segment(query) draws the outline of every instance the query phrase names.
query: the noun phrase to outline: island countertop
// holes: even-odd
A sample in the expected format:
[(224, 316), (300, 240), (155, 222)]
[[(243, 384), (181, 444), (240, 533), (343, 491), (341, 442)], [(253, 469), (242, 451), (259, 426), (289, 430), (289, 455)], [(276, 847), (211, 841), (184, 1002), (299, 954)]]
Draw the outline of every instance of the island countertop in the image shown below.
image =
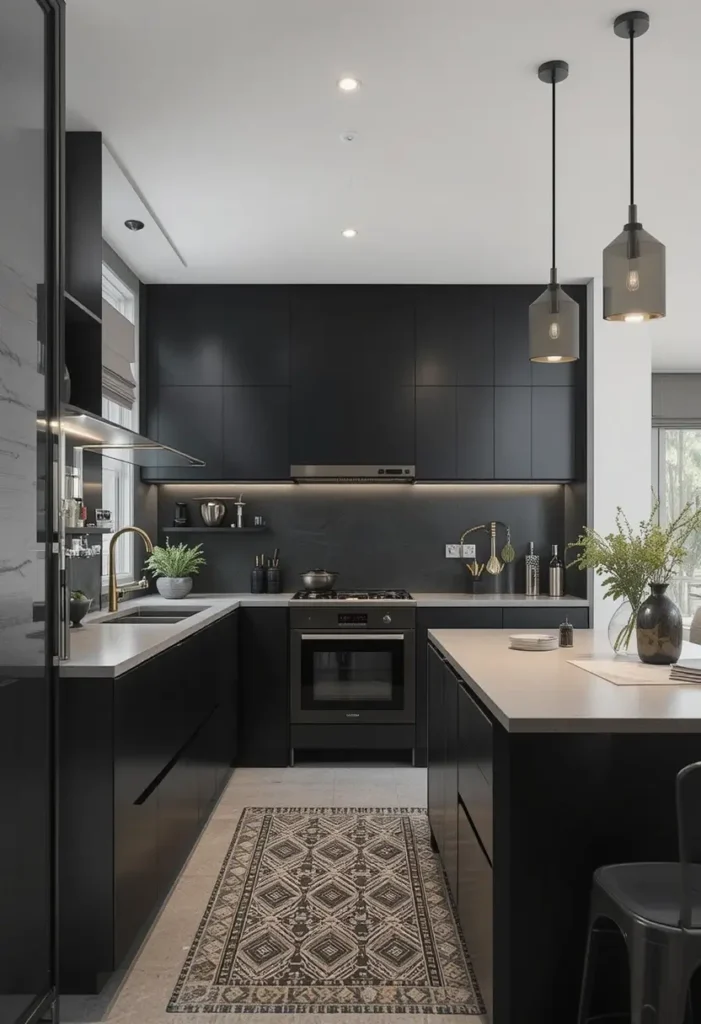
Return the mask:
[[(514, 630), (482, 629), (434, 629), (428, 631), (428, 638), (499, 723), (510, 733), (614, 733), (621, 732), (640, 733), (701, 732), (701, 686), (691, 684), (619, 686), (569, 663), (573, 659), (611, 659), (613, 655), (605, 633), (588, 630), (575, 630), (574, 648), (542, 652), (523, 652), (509, 649), (509, 637)], [(701, 657), (701, 645), (685, 643), (681, 658)], [(538, 630), (518, 630), (524, 633)]]

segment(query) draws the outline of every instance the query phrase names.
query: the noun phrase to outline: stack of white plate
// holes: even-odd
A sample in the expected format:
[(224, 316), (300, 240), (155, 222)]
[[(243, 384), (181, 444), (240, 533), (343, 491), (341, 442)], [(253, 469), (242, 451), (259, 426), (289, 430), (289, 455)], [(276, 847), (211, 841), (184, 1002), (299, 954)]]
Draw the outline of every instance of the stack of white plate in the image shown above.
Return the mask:
[(529, 634), (514, 634), (509, 637), (511, 649), (525, 651), (545, 651), (557, 649), (559, 645), (558, 637), (544, 634), (527, 633)]

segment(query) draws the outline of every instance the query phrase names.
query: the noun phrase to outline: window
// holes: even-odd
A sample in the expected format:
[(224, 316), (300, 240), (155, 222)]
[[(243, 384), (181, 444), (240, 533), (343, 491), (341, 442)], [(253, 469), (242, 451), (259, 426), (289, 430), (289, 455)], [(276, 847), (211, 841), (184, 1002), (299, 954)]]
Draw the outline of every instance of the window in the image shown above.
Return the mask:
[[(653, 487), (660, 500), (660, 522), (666, 523), (674, 519), (689, 501), (695, 502), (697, 507), (701, 506), (701, 429), (674, 429), (661, 428), (653, 430)], [(685, 619), (690, 620), (701, 603), (701, 535), (692, 535), (687, 543), (687, 557), (677, 578), (670, 586), (670, 596), (679, 606)]]
[[(128, 462), (114, 459), (104, 456), (102, 462), (102, 502), (104, 507), (111, 510), (115, 530), (134, 523), (134, 466)], [(102, 288), (103, 300), (111, 305), (132, 324), (136, 325), (136, 293), (107, 266), (103, 264)], [(104, 418), (133, 430), (138, 429), (138, 406), (126, 407), (103, 394), (102, 413)], [(134, 535), (125, 535), (119, 542), (116, 552), (116, 564), (118, 583), (125, 583), (134, 580)], [(102, 565), (103, 585), (107, 584), (109, 537), (104, 537), (103, 542), (103, 560)], [(131, 368), (134, 379), (138, 381), (138, 363), (132, 363)], [(138, 337), (136, 353), (138, 358)]]

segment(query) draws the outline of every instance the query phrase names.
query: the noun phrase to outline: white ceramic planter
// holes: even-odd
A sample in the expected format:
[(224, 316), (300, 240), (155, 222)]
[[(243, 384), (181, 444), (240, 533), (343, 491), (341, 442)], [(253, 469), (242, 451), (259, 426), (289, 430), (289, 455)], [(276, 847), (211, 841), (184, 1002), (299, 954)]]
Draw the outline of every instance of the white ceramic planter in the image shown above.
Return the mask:
[(193, 582), (191, 577), (178, 578), (162, 577), (157, 577), (156, 582), (157, 589), (161, 596), (167, 599), (181, 599), (187, 596), (190, 592), (192, 588)]

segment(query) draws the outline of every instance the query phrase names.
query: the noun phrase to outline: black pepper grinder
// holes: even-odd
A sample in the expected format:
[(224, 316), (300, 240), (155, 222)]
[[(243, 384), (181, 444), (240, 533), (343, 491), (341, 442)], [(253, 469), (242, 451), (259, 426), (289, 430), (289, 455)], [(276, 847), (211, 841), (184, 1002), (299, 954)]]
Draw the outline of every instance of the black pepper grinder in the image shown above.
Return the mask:
[(559, 630), (559, 646), (565, 648), (573, 648), (573, 627), (566, 618), (565, 622), (560, 625)]

